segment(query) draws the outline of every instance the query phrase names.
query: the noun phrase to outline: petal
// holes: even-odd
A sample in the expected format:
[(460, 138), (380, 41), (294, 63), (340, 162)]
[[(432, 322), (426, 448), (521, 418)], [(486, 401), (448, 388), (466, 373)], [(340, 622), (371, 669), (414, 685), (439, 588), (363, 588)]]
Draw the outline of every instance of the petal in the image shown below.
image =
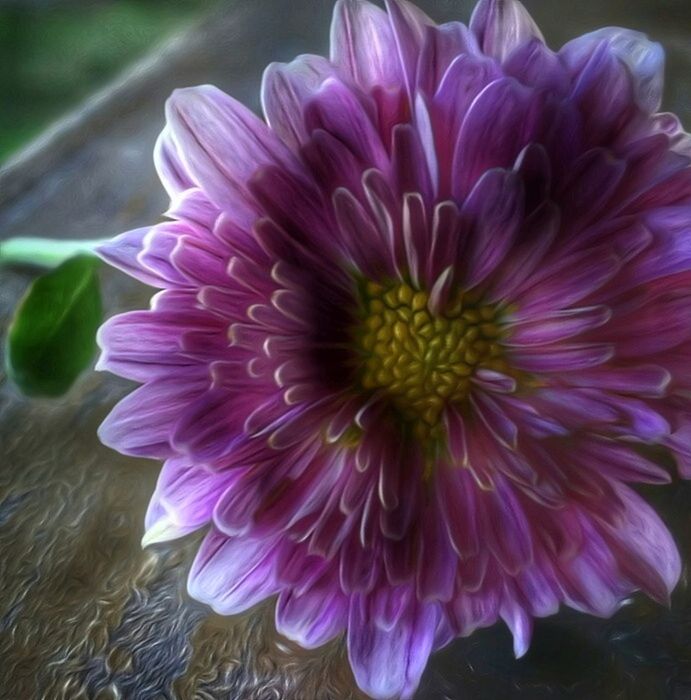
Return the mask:
[(199, 187), (193, 187), (179, 193), (179, 194), (172, 198), (171, 204), (165, 215), (170, 218), (191, 222), (207, 229), (212, 230), (215, 222), (220, 212), (209, 200), (205, 193)]
[(515, 172), (496, 169), (487, 172), (480, 178), (465, 202), (461, 211), (461, 220), (468, 228), (468, 244), (462, 255), (467, 267), (464, 285), (469, 288), (479, 284), (495, 271), (510, 250), (523, 219), (523, 185), (520, 178)]
[(481, 0), (476, 6), (470, 21), (470, 28), (474, 33), (482, 50), (488, 55), (502, 61), (516, 48), (535, 38), (544, 42), (544, 38), (536, 24), (523, 5), (517, 0)]
[(345, 628), (348, 616), (348, 600), (333, 583), (329, 582), (321, 587), (317, 585), (299, 594), (292, 591), (285, 591), (279, 596), (276, 608), (276, 625), (277, 631), (306, 649), (314, 649), (333, 639)]
[(418, 599), (422, 601), (448, 601), (452, 599), (457, 571), (458, 558), (451, 544), (450, 538), (442, 514), (433, 510), (424, 514), (422, 528), (421, 544), (419, 554), (417, 578), (417, 591)]
[(500, 78), (486, 86), (473, 102), (464, 118), (455, 146), (452, 169), (453, 177), (452, 191), (458, 200), (464, 199), (484, 172), (493, 168), (510, 168), (523, 148), (534, 139), (541, 129), (542, 113), (540, 102), (541, 96), (511, 78)]
[(570, 345), (541, 346), (532, 348), (530, 352), (522, 350), (512, 353), (512, 361), (516, 366), (527, 371), (554, 373), (568, 372), (591, 368), (605, 363), (613, 357), (614, 352), (612, 346), (605, 344), (574, 344)]
[(539, 89), (547, 89), (562, 94), (566, 91), (570, 81), (568, 73), (558, 56), (547, 47), (541, 39), (534, 38), (515, 48), (508, 57), (503, 67), (506, 74), (514, 77), (524, 84)]
[(642, 33), (616, 27), (607, 27), (579, 37), (565, 45), (560, 53), (571, 65), (585, 61), (599, 45), (606, 44), (609, 50), (628, 67), (634, 79), (634, 89), (637, 102), (640, 108), (650, 115), (657, 112), (661, 103), (663, 88), (665, 54), (661, 45), (651, 41)]
[(504, 479), (497, 477), (495, 490), (482, 494), (480, 508), (485, 517), (484, 530), (488, 545), (493, 554), (506, 572), (513, 575), (532, 564), (533, 556), (532, 530), (524, 509), (514, 492), (514, 488), (506, 483)]
[(674, 453), (679, 474), (682, 479), (691, 479), (691, 420), (685, 415), (679, 420), (679, 424), (673, 432), (667, 439), (666, 443)]
[(654, 243), (645, 254), (631, 266), (631, 274), (635, 283), (640, 284), (691, 270), (691, 205), (686, 204), (674, 207), (668, 207), (655, 210), (646, 215), (645, 222), (654, 236)]
[(530, 289), (520, 291), (516, 296), (518, 311), (513, 314), (513, 320), (537, 320), (552, 316), (559, 310), (565, 310), (570, 306), (586, 298), (612, 279), (621, 268), (621, 261), (607, 246), (601, 246), (570, 255), (564, 255), (556, 259), (555, 263), (551, 265), (543, 264), (542, 268), (525, 280), (526, 285), (532, 285)]
[(210, 389), (188, 401), (184, 407), (178, 406), (177, 414), (171, 426), (171, 441), (179, 452), (193, 457), (201, 463), (213, 463), (229, 455), (235, 447), (242, 434), (244, 421), (256, 407), (256, 400), (249, 396), (245, 397), (244, 405), (239, 401), (237, 391), (230, 391), (225, 387)]
[(441, 193), (446, 196), (450, 191), (454, 171), (452, 167), (453, 150), (459, 131), (469, 109), (475, 99), (490, 82), (500, 76), (499, 70), (491, 60), (483, 56), (461, 54), (453, 60), (441, 78), (430, 107), (436, 148), (436, 157), (439, 163), (440, 185)]
[(603, 211), (608, 209), (611, 200), (625, 173), (626, 161), (614, 157), (611, 151), (605, 148), (596, 148), (585, 152), (570, 166), (566, 180), (555, 194), (555, 201), (561, 205), (566, 230), (578, 233), (590, 222), (599, 220)]
[(154, 495), (150, 503), (146, 518), (148, 523), (145, 533), (141, 540), (141, 547), (145, 548), (151, 545), (162, 543), (181, 538), (194, 531), (197, 527), (183, 526), (178, 526), (166, 512), (160, 508)]
[(237, 479), (239, 473), (235, 471), (215, 472), (196, 466), (185, 458), (174, 458), (166, 461), (159, 476), (156, 488), (156, 494), (160, 504), (174, 524), (181, 527), (198, 528), (211, 522), (214, 506), (230, 483)]
[(323, 57), (303, 54), (288, 64), (273, 63), (268, 66), (263, 75), (261, 93), (262, 106), (267, 122), (271, 128), (291, 148), (296, 149), (307, 140), (307, 132), (304, 121), (304, 106), (307, 101), (321, 86), (325, 80), (335, 74), (333, 66)]
[(394, 629), (382, 630), (368, 614), (368, 607), (363, 596), (355, 594), (351, 601), (348, 625), (348, 649), (350, 662), (359, 687), (374, 698), (383, 699), (399, 697), (403, 700), (409, 699), (416, 689), (431, 652), (439, 615), (438, 608), (434, 604), (421, 605), (413, 601)]
[(240, 538), (229, 538), (213, 530), (205, 538), (195, 558), (188, 579), (188, 590), (191, 596), (209, 605), (219, 614), (226, 615), (236, 614), (246, 610), (278, 591), (275, 563), (277, 545), (274, 539), (257, 540), (246, 537)]
[(407, 0), (385, 0), (386, 7), (388, 12), (392, 30), (397, 49), (402, 72), (410, 97), (414, 92), (414, 87), (418, 62), (427, 27), (433, 26), (434, 22), (418, 8)]
[(137, 389), (118, 403), (101, 425), (98, 432), (100, 441), (126, 455), (156, 458), (166, 458), (174, 455), (171, 440), (172, 427), (181, 411), (203, 391), (205, 380), (194, 373), (187, 377), (182, 373), (163, 379), (156, 380)]
[(521, 605), (508, 596), (502, 605), (500, 615), (510, 629), (513, 636), (513, 643), (514, 655), (518, 659), (525, 655), (529, 647), (533, 629), (532, 618)]
[(153, 227), (144, 227), (123, 233), (98, 246), (95, 251), (105, 262), (147, 285), (160, 288), (167, 286), (160, 276), (142, 266), (137, 258), (144, 248), (144, 240)]
[(194, 186), (194, 183), (181, 158), (169, 127), (165, 127), (159, 136), (156, 142), (154, 150), (154, 162), (159, 178), (172, 199), (182, 192)]
[(624, 127), (633, 117), (636, 112), (636, 106), (633, 93), (633, 78), (625, 66), (615, 54), (611, 52), (606, 44), (599, 44), (588, 58), (584, 66), (577, 73), (571, 99), (583, 116), (584, 124), (583, 134), (587, 142), (594, 146), (605, 145), (613, 142)]
[(481, 55), (474, 36), (465, 25), (460, 22), (451, 22), (437, 26), (426, 26), (424, 41), (418, 64), (417, 79), (418, 88), (430, 96), (434, 95), (451, 63), (460, 56), (471, 54), (476, 56)]
[(600, 371), (596, 370), (577, 373), (569, 378), (569, 383), (573, 386), (597, 388), (627, 394), (631, 394), (641, 397), (660, 398), (664, 396), (672, 378), (671, 373), (662, 367), (654, 365), (644, 365), (624, 368), (607, 368)]
[(306, 124), (309, 130), (322, 129), (343, 142), (360, 161), (364, 167), (375, 167), (387, 173), (389, 160), (380, 136), (376, 129), (371, 116), (361, 101), (344, 83), (332, 78), (325, 81), (320, 89), (308, 103), (305, 113)]
[(604, 325), (612, 318), (612, 311), (608, 306), (598, 306), (575, 308), (556, 312), (552, 315), (527, 323), (520, 324), (513, 327), (513, 331), (507, 340), (507, 344), (513, 346), (531, 346), (548, 344), (568, 339)]
[(331, 30), (331, 62), (367, 92), (375, 86), (390, 87), (401, 83), (401, 72), (397, 54), (397, 47), (389, 21), (385, 12), (366, 0), (338, 0), (335, 6)]
[(681, 574), (681, 561), (677, 547), (670, 533), (652, 508), (637, 494), (630, 488), (621, 486), (617, 491), (626, 509), (621, 522), (615, 527), (607, 526), (607, 539), (616, 546), (619, 565), (626, 576), (655, 599), (664, 604), (668, 603), (669, 595), (678, 582)]
[(629, 445), (621, 444), (615, 441), (600, 439), (596, 440), (584, 441), (579, 447), (575, 457), (586, 468), (601, 471), (611, 478), (615, 478), (627, 482), (634, 482), (658, 484), (665, 484), (671, 481), (670, 474), (662, 467), (639, 454)]
[(247, 108), (215, 87), (207, 85), (176, 90), (166, 103), (166, 116), (181, 158), (197, 183), (217, 206), (233, 211), (238, 192), (246, 192), (246, 182), (260, 166), (279, 163), (288, 168), (295, 168), (295, 162), (287, 148), (274, 133)]
[(157, 375), (163, 375), (175, 367), (174, 373), (195, 363), (189, 358), (183, 357), (181, 351), (181, 338), (185, 328), (177, 324), (159, 322), (157, 313), (147, 311), (136, 311), (118, 315), (110, 319), (98, 329), (97, 341), (102, 350), (96, 369), (100, 371), (106, 370), (135, 381), (146, 381)]

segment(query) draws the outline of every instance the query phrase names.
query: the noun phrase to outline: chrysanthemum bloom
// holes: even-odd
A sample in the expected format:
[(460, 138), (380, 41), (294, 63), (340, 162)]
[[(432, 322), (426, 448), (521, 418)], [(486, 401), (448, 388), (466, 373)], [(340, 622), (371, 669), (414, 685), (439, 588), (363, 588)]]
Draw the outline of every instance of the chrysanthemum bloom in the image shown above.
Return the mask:
[(437, 25), (405, 0), (389, 0), (387, 13), (367, 2), (340, 0), (336, 3), (330, 59), (307, 55), (267, 69), (262, 90), (265, 122), (212, 86), (176, 91), (155, 154), (159, 174), (172, 199), (167, 222), (124, 234), (101, 250), (106, 260), (158, 289), (150, 310), (119, 315), (102, 327), (100, 367), (144, 384), (116, 407), (101, 428), (102, 441), (124, 453), (166, 460), (146, 520), (146, 544), (209, 528), (189, 576), (189, 592), (223, 614), (235, 614), (277, 594), (276, 625), (282, 634), (311, 649), (346, 631), (350, 661), (360, 687), (376, 698), (411, 697), (432, 650), (503, 618), (513, 633), (517, 657), (528, 647), (532, 618), (554, 614), (561, 604), (606, 617), (635, 589), (665, 602), (681, 573), (677, 549), (664, 524), (628, 484), (669, 482), (670, 475), (650, 458), (660, 448), (672, 452), (684, 477), (691, 475), (691, 141), (672, 114), (658, 114), (662, 87), (663, 51), (637, 32), (604, 28), (551, 52), (523, 6), (514, 0), (481, 0), (469, 25)]

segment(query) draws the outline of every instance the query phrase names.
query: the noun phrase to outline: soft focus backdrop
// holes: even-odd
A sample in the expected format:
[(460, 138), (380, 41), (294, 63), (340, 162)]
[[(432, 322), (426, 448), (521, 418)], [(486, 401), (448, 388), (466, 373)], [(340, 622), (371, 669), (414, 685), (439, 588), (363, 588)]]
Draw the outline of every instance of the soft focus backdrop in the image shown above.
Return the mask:
[[(358, 698), (340, 643), (307, 653), (275, 636), (270, 605), (239, 618), (220, 618), (185, 595), (185, 580), (195, 543), (188, 540), (143, 551), (139, 548), (144, 513), (159, 465), (118, 456), (99, 445), (95, 429), (118, 397), (130, 390), (126, 382), (88, 372), (62, 401), (26, 400), (0, 376), (0, 699), (58, 698), (132, 699), (337, 700)], [(257, 109), (260, 74), (268, 62), (326, 49), (332, 3), (327, 0), (121, 0), (90, 2), (46, 0), (0, 1), (0, 162), (0, 239), (18, 235), (92, 238), (106, 236), (156, 220), (167, 203), (153, 171), (151, 152), (162, 123), (164, 99), (174, 87), (211, 81)], [(452, 644), (433, 658), (417, 695), (418, 700), (522, 698), (691, 700), (691, 593), (687, 579), (691, 556), (691, 484), (676, 484), (646, 492), (674, 533), (688, 568), (668, 610), (640, 597), (606, 622), (570, 612), (537, 623), (532, 649), (522, 661), (513, 660), (508, 631), (498, 626)], [(576, 35), (609, 24), (642, 30), (665, 45), (668, 56), (666, 105), (691, 126), (691, 3), (687, 0), (525, 0), (553, 48)], [(150, 292), (114, 272), (102, 271), (107, 314), (146, 305)], [(33, 276), (29, 270), (0, 270), (0, 335), (4, 335), (12, 310)], [(469, 19), (471, 0), (429, 0), (418, 3), (437, 20)]]

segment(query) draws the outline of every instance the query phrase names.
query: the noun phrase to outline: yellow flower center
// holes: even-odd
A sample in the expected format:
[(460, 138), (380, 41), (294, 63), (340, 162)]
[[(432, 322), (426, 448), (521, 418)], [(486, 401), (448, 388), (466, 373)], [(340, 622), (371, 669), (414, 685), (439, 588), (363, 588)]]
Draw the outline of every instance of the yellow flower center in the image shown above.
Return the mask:
[(356, 338), (362, 368), (360, 378), (362, 388), (369, 391), (380, 390), (387, 395), (393, 406), (411, 427), (415, 436), (423, 440), (441, 437), (440, 418), (447, 403), (463, 403), (469, 396), (471, 378), (479, 367), (504, 372), (507, 367), (499, 340), (502, 334), (499, 308), (495, 305), (482, 304), (476, 296), (463, 292), (456, 294), (441, 312), (431, 312), (429, 294), (401, 282), (385, 286), (370, 282), (366, 284), (363, 296), (363, 314)]

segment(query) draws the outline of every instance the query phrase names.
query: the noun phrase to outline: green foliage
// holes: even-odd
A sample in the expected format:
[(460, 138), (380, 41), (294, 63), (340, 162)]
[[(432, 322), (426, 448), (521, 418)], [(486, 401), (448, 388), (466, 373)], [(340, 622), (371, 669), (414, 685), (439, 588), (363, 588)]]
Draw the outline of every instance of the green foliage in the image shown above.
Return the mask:
[(7, 337), (6, 360), (8, 374), (24, 394), (35, 396), (60, 396), (68, 390), (79, 375), (91, 363), (96, 347), (95, 336), (102, 319), (102, 308), (97, 269), (100, 261), (86, 254), (72, 258), (35, 280), (17, 308)]

